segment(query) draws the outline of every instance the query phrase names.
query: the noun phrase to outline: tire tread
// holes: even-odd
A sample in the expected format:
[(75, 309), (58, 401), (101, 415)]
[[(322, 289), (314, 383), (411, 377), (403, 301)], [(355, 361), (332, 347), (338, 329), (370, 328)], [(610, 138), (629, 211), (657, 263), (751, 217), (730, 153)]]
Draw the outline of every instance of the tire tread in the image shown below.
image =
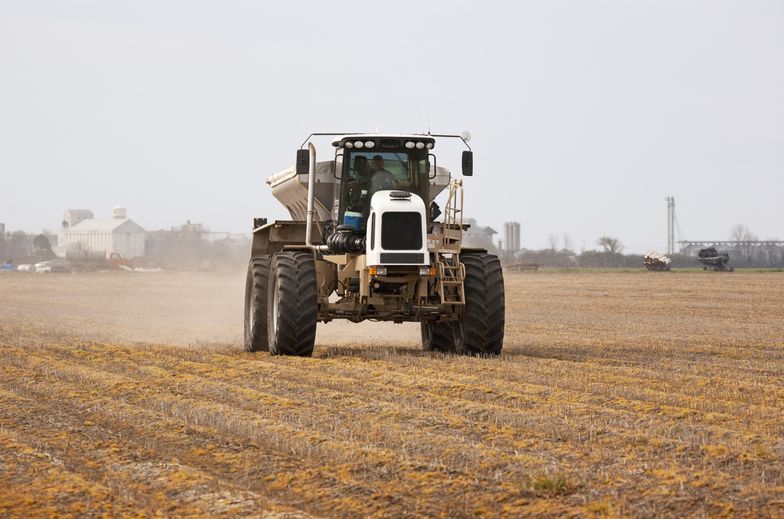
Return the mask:
[[(265, 256), (252, 257), (249, 262), (246, 283), (244, 327), (244, 346), (246, 351), (250, 352), (269, 351), (267, 318), (268, 286), (270, 267), (270, 256)], [(248, 307), (252, 297), (254, 301), (254, 309), (253, 316), (249, 315)], [(249, 319), (253, 320), (252, 333)]]
[(461, 261), (465, 267), (465, 279), (464, 284), (466, 299), (466, 306), (462, 322), (464, 337), (463, 353), (471, 355), (499, 355), (503, 347), (505, 312), (505, 300), (503, 274), (500, 262), (496, 256), (484, 253), (469, 253), (461, 255)]
[[(317, 284), (315, 262), (312, 254), (298, 251), (284, 251), (276, 254), (273, 258), (270, 276), (268, 311), (270, 315), (268, 321), (270, 342), (270, 353), (278, 355), (303, 356), (311, 356), (314, 348), (317, 315), (318, 311)], [(272, 330), (272, 299), (274, 290), (278, 290), (278, 330)]]

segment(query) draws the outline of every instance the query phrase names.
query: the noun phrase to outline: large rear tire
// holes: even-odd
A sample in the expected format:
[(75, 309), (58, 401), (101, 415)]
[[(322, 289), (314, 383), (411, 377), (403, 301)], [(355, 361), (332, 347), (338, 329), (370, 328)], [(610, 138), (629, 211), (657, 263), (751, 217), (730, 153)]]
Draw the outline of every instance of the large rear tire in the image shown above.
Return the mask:
[(455, 349), (457, 353), (472, 355), (500, 355), (503, 346), (505, 313), (505, 300), (503, 273), (499, 259), (493, 255), (482, 253), (461, 254), (461, 261), (465, 267), (465, 304), (464, 313), (454, 336)]
[(269, 352), (275, 355), (312, 356), (314, 347), (318, 309), (317, 277), (313, 253), (296, 251), (284, 251), (274, 255), (271, 263), (270, 272), (267, 310), (268, 320)]
[(248, 267), (245, 294), (244, 330), (244, 344), (245, 350), (251, 352), (268, 351), (268, 334), (267, 317), (268, 287), (270, 263), (270, 256), (251, 257)]

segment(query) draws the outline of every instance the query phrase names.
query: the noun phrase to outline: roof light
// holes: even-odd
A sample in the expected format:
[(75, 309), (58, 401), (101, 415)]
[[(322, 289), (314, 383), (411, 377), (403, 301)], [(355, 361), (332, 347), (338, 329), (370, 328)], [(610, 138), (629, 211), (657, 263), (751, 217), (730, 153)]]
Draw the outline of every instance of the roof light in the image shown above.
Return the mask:
[(344, 144), (345, 147), (350, 149), (353, 148), (353, 143), (349, 141), (346, 141)]
[(359, 149), (362, 148), (363, 148), (364, 144), (362, 141), (355, 141), (354, 143), (354, 147)]
[(408, 149), (412, 149), (415, 147), (415, 143), (412, 141), (408, 141), (405, 143), (405, 147)]
[(375, 146), (375, 142), (371, 140), (369, 140), (364, 143), (364, 144), (366, 148), (372, 148)]
[(434, 145), (432, 142), (428, 142), (426, 145), (426, 148), (429, 150), (433, 149)]
[(423, 149), (425, 146), (424, 142), (420, 142), (422, 141), (416, 143), (416, 148), (419, 149)]

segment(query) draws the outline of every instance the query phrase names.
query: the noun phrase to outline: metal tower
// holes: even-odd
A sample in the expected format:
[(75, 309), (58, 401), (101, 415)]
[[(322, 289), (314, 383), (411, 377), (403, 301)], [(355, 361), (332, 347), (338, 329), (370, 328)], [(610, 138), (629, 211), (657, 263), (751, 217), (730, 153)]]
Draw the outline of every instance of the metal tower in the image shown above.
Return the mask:
[(666, 197), (667, 207), (667, 254), (671, 256), (674, 252), (674, 230), (675, 208), (675, 201), (674, 197), (670, 196)]

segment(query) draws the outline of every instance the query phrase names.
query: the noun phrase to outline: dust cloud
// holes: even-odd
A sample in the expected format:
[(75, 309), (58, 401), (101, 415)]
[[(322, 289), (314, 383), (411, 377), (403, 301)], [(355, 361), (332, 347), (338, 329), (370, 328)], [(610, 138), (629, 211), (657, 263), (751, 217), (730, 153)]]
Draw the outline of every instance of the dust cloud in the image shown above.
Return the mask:
[[(154, 343), (188, 346), (232, 345), (241, 348), (243, 335), (244, 273), (180, 272), (145, 273), (106, 272), (82, 274), (3, 274), (0, 279), (3, 303), (0, 307), (0, 321), (33, 322), (36, 326), (76, 335), (87, 340)], [(367, 346), (376, 343), (395, 346), (414, 346), (419, 344), (419, 325), (410, 323), (400, 324), (389, 323), (335, 321), (318, 325), (316, 346), (349, 345)]]

